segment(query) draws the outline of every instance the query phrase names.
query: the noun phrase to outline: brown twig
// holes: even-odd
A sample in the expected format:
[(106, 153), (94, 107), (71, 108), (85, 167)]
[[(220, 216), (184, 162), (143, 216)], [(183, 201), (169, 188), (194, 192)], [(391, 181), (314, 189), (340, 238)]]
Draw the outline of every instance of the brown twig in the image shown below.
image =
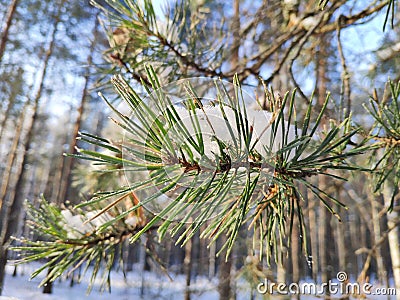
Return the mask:
[(135, 80), (139, 83), (142, 83), (142, 80), (147, 86), (151, 87), (151, 84), (147, 78), (147, 77), (132, 70), (129, 66), (121, 57), (119, 53), (114, 53), (116, 54), (110, 54), (110, 58), (115, 61), (120, 65), (123, 66), (127, 73), (129, 73), (132, 77)]
[(372, 138), (381, 142), (386, 146), (400, 146), (400, 139), (393, 137), (384, 137), (376, 136)]
[[(238, 64), (236, 68), (226, 72), (208, 67), (202, 65), (195, 61), (191, 55), (185, 55), (180, 52), (177, 47), (161, 34), (151, 30), (145, 20), (141, 20), (147, 28), (147, 35), (156, 37), (159, 40), (160, 44), (168, 49), (186, 66), (194, 70), (201, 75), (209, 77), (215, 77), (227, 79), (231, 79), (236, 74), (242, 83), (248, 76), (253, 75), (258, 78), (261, 68), (271, 56), (281, 49), (288, 41), (293, 40), (290, 47), (285, 52), (281, 59), (269, 77), (265, 79), (268, 83), (277, 75), (287, 59), (293, 47), (297, 45), (300, 37), (305, 37), (298, 49), (303, 47), (308, 38), (312, 35), (317, 35), (333, 31), (338, 30), (338, 25), (336, 21), (329, 23), (329, 19), (337, 9), (343, 5), (346, 1), (336, 1), (322, 14), (321, 19), (325, 18), (327, 23), (320, 27), (318, 26), (307, 31), (302, 25), (302, 20), (289, 31), (284, 32), (279, 36), (275, 37), (274, 42), (270, 46), (242, 62), (242, 67)], [(357, 14), (342, 17), (339, 25), (339, 29), (345, 28), (364, 18), (377, 13), (387, 5), (389, 1), (385, 1), (375, 6), (375, 2)], [(262, 16), (265, 3), (263, 3), (255, 14), (253, 19), (240, 33), (241, 36), (246, 35), (258, 22)], [(140, 82), (140, 78), (144, 79), (145, 84), (150, 84), (146, 79), (130, 69), (126, 62), (118, 57), (111, 57), (125, 68), (132, 76), (136, 80)], [(290, 66), (289, 71), (293, 81), (303, 98), (305, 94), (299, 89)], [(246, 62), (255, 61), (255, 63), (246, 67)], [(316, 15), (317, 11), (310, 13)], [(308, 15), (303, 18), (309, 17)]]
[[(351, 104), (351, 98), (350, 75), (347, 66), (345, 58), (343, 51), (340, 35), (341, 34), (341, 30), (340, 25), (343, 17), (344, 16), (340, 15), (337, 20), (337, 28), (336, 32), (337, 42), (337, 46), (341, 62), (342, 68), (342, 73), (341, 75), (342, 79), (342, 83), (340, 95), (341, 101), (340, 100), (341, 105), (340, 114), (342, 110), (343, 110), (345, 101), (347, 103), (346, 107), (345, 118), (348, 118), (350, 114)], [(342, 120), (342, 116), (340, 116), (340, 120)]]
[[(389, 1), (383, 1), (378, 5), (374, 7), (371, 5), (357, 14), (349, 16), (343, 16), (343, 21), (340, 25), (340, 29), (345, 28), (366, 17), (378, 12), (386, 6), (388, 5)], [(317, 31), (317, 33), (326, 33), (331, 32), (337, 30), (337, 26), (336, 22), (334, 23), (330, 23), (324, 26)]]
[[(65, 240), (58, 240), (57, 243), (60, 244), (64, 244), (68, 245), (79, 246), (87, 248), (89, 248), (92, 246), (98, 245), (99, 243), (103, 243), (107, 241), (115, 241), (112, 243), (117, 244), (123, 241), (132, 236), (140, 231), (145, 228), (146, 225), (142, 225), (129, 230), (125, 230), (118, 233), (106, 234), (105, 233), (102, 237), (97, 234), (96, 233), (97, 238), (88, 240), (69, 239)], [(150, 231), (159, 227), (158, 225), (152, 225), (148, 230)]]
[(291, 78), (296, 88), (299, 92), (303, 99), (308, 103), (308, 98), (304, 93), (297, 82), (294, 76), (293, 71), (293, 65), (295, 61), (299, 56), (301, 52), (301, 51), (305, 44), (311, 36), (317, 29), (323, 21), (325, 17), (325, 14), (321, 14), (318, 20), (314, 26), (305, 34), (297, 48), (297, 50), (293, 56), (290, 60), (288, 66), (288, 71)]

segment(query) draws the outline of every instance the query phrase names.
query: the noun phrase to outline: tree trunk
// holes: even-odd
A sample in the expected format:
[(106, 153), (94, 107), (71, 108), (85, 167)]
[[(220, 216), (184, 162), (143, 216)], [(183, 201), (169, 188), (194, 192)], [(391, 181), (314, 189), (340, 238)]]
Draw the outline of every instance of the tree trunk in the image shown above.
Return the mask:
[[(95, 132), (94, 130), (96, 136), (101, 136), (102, 134), (103, 129), (104, 129), (107, 118), (105, 113), (101, 110), (96, 112), (96, 119), (93, 125), (93, 127), (95, 128)], [(91, 151), (99, 151), (101, 150), (100, 146), (96, 145), (89, 145)]]
[[(319, 225), (319, 251), (320, 259), (321, 275), (321, 279), (322, 283), (327, 283), (332, 277), (330, 265), (331, 265), (330, 254), (330, 249), (329, 244), (331, 241), (330, 237), (331, 235), (331, 228), (330, 224), (332, 215), (331, 214), (324, 205), (323, 203), (320, 204)], [(319, 188), (325, 190), (327, 186), (325, 182), (325, 178), (320, 178)], [(329, 289), (324, 290), (328, 296), (329, 294)]]
[[(45, 58), (44, 63), (43, 71), (40, 86), (36, 95), (35, 102), (39, 103), (39, 99), (41, 98), (42, 88), (43, 90), (45, 75), (46, 77), (47, 67), (48, 63), (53, 51), (55, 44), (58, 25), (60, 23), (60, 19), (62, 8), (63, 7), (66, 0), (61, 0), (61, 1), (57, 9), (57, 12), (54, 18), (53, 33), (52, 31), (51, 40), (48, 49), (47, 49)], [(53, 290), (53, 286), (52, 282), (46, 282), (43, 289), (43, 293), (47, 294), (51, 294)], [(51, 271), (51, 266), (48, 270), (48, 273), (52, 272)]]
[(8, 157), (4, 174), (2, 182), (0, 188), (0, 233), (0, 296), (2, 293), (2, 288), (4, 283), (5, 271), (5, 267), (7, 260), (7, 245), (8, 237), (6, 240), (6, 232), (7, 224), (4, 223), (7, 221), (6, 215), (10, 211), (9, 207), (9, 203), (6, 202), (6, 192), (9, 185), (12, 173), (12, 168), (14, 164), (17, 154), (17, 150), (25, 118), (25, 112), (27, 105), (25, 105), (23, 109), (17, 125), (15, 134), (12, 146)]
[(299, 234), (300, 236), (298, 220), (296, 219), (295, 218), (293, 225), (291, 240), (291, 250), (292, 272), (292, 279), (291, 277), (293, 283), (298, 283), (300, 279), (300, 272), (299, 265), (300, 267), (299, 257), (301, 249), (300, 246), (300, 239)]
[[(351, 218), (350, 227), (350, 236), (352, 237), (351, 242), (351, 249), (355, 250), (360, 248), (360, 239), (359, 232), (360, 222), (359, 218), (357, 214), (353, 214), (355, 215)], [(363, 264), (363, 259), (362, 255), (357, 255), (353, 261), (352, 266), (352, 274), (358, 274), (360, 271), (360, 265), (362, 268)], [(359, 237), (357, 239), (353, 238), (355, 237)]]
[[(1, 122), (0, 129), (0, 145), (2, 145), (2, 140), (5, 129), (7, 125), (7, 122), (11, 114), (12, 109), (14, 108), (15, 102), (20, 91), (18, 84), (14, 83), (10, 83), (11, 85), (12, 90), (10, 96), (9, 94), (7, 105), (4, 114), (4, 116)], [(18, 73), (15, 79), (16, 80), (21, 80), (22, 74), (22, 69), (18, 69)]]
[[(5, 200), (7, 189), (10, 183), (12, 172), (12, 168), (14, 164), (17, 154), (18, 147), (24, 122), (27, 103), (26, 103), (23, 108), (15, 130), (13, 142), (10, 149), (5, 168), (2, 178), (0, 189), (0, 212), (5, 212), (8, 210), (6, 209), (3, 210), (3, 204), (7, 204)], [(0, 224), (0, 233), (2, 232), (3, 224)], [(4, 216), (0, 219), (4, 221)]]
[[(82, 122), (83, 117), (84, 113), (85, 105), (87, 101), (89, 93), (90, 70), (88, 69), (84, 77), (84, 86), (82, 91), (82, 95), (78, 109), (78, 114), (73, 128), (73, 132), (70, 140), (69, 149), (68, 153), (75, 153), (77, 144), (77, 139)], [(71, 184), (71, 172), (73, 168), (75, 160), (70, 157), (64, 157), (63, 162), (62, 180), (60, 182), (60, 190), (57, 198), (59, 203), (63, 203), (67, 200), (68, 194)], [(93, 56), (95, 51), (95, 47), (97, 43), (96, 38), (97, 33), (99, 24), (98, 13), (95, 17), (95, 22), (92, 35), (93, 37), (92, 41), (90, 45), (89, 53), (87, 58), (87, 62), (88, 68), (92, 67), (93, 61)]]
[[(399, 226), (391, 230), (388, 235), (388, 242), (390, 251), (390, 255), (392, 263), (392, 269), (393, 273), (394, 285), (396, 289), (396, 299), (400, 300), (400, 251), (399, 242), (400, 244), (399, 235)], [(383, 193), (384, 199), (386, 207), (389, 207), (394, 187), (390, 186), (388, 181), (384, 186)], [(397, 211), (387, 212), (387, 222), (388, 228), (392, 228), (395, 224), (395, 223), (399, 216)]]
[[(219, 298), (221, 300), (230, 300), (232, 295), (231, 290), (231, 271), (232, 263), (230, 258), (226, 259), (225, 253), (221, 253), (219, 268), (219, 282), (218, 286)], [(240, 6), (239, 4), (240, 0), (233, 0), (234, 14), (233, 18), (234, 18), (233, 26), (232, 30), (234, 39), (233, 43), (231, 59), (230, 62), (232, 70), (233, 69), (237, 68), (239, 59), (240, 32)], [(227, 237), (224, 233), (221, 237), (221, 242), (223, 246), (227, 242)], [(210, 268), (212, 268), (212, 261), (210, 256), (210, 264)], [(210, 255), (213, 254), (210, 251)]]
[(19, 0), (13, 0), (9, 6), (8, 11), (6, 16), (6, 20), (0, 42), (0, 64), (1, 64), (4, 53), (8, 40), (9, 30), (11, 26), (12, 21), (14, 17), (17, 5)]
[[(232, 263), (231, 258), (226, 259), (226, 255), (224, 250), (224, 253), (221, 253), (219, 268), (219, 282), (218, 286), (219, 298), (221, 300), (230, 300), (232, 295), (231, 286), (231, 273)], [(234, 13), (233, 20), (234, 18), (233, 26), (232, 30), (234, 39), (233, 43), (231, 60), (230, 62), (232, 70), (238, 67), (239, 56), (240, 34), (240, 0), (233, 0)], [(221, 242), (223, 246), (227, 242), (227, 237), (224, 233), (221, 237)]]
[[(319, 208), (319, 229), (318, 233), (319, 239), (319, 252), (321, 276), (322, 283), (327, 283), (331, 278), (330, 269), (329, 246), (331, 230), (330, 226), (331, 218), (331, 214), (321, 201)], [(328, 50), (326, 45), (327, 35), (322, 35), (320, 41), (319, 48), (316, 54), (316, 95), (318, 103), (317, 108), (318, 112), (321, 108), (325, 100), (326, 96), (328, 81), (327, 75), (328, 73), (328, 64), (327, 60), (328, 54)], [(328, 188), (327, 179), (326, 177), (320, 175), (318, 184), (320, 190), (324, 191)], [(326, 120), (322, 118), (320, 127), (322, 127), (326, 124)], [(327, 295), (329, 293), (329, 289), (325, 289)]]
[(193, 266), (192, 257), (193, 248), (192, 246), (193, 238), (190, 238), (185, 245), (184, 269), (185, 270), (186, 280), (185, 294), (184, 299), (186, 300), (190, 300), (191, 298), (191, 293), (190, 289), (192, 270), (192, 264)]
[[(26, 169), (24, 167), (28, 161), (29, 151), (31, 149), (34, 138), (34, 130), (35, 124), (38, 118), (40, 101), (43, 89), (47, 71), (47, 67), (55, 45), (55, 40), (57, 32), (57, 28), (60, 21), (61, 9), (65, 0), (62, 0), (58, 8), (58, 10), (55, 16), (52, 31), (50, 35), (51, 39), (44, 57), (43, 65), (39, 81), (39, 86), (33, 100), (32, 116), (31, 121), (27, 129), (26, 139), (22, 157), (20, 173), (14, 188), (14, 196), (10, 197), (8, 209), (2, 222), (3, 222), (0, 239), (0, 246), (5, 247), (11, 235), (15, 233), (18, 226), (21, 209), (23, 202), (23, 197), (17, 192), (22, 190), (23, 186)], [(5, 256), (7, 251), (4, 248), (1, 252), (3, 258), (6, 260)], [(0, 270), (4, 270), (5, 264), (0, 264)]]
[[(287, 280), (286, 281), (287, 273), (286, 264), (286, 260), (285, 258), (287, 254), (285, 248), (279, 247), (278, 250), (278, 260), (276, 264), (277, 264), (277, 280), (276, 280), (278, 284), (286, 284)], [(283, 300), (287, 298), (283, 295), (277, 295), (276, 297), (277, 299), (281, 299)]]
[(216, 244), (214, 241), (209, 247), (209, 264), (208, 273), (208, 277), (210, 280), (214, 278), (215, 276), (215, 272), (216, 254)]
[[(346, 249), (345, 232), (343, 231), (344, 227), (342, 223), (338, 222), (335, 219), (335, 228), (336, 236), (337, 250), (338, 260), (339, 270), (342, 271), (346, 271), (347, 267), (346, 266), (346, 253)], [(339, 211), (340, 207), (337, 207), (338, 212)]]
[(141, 271), (141, 283), (140, 294), (142, 299), (144, 297), (145, 287), (145, 271), (147, 271), (147, 264), (148, 266), (147, 259), (147, 255), (146, 251), (148, 243), (149, 236), (144, 237), (144, 235), (141, 239), (143, 246), (141, 244), (141, 246), (139, 250), (139, 263)]
[(308, 195), (308, 215), (310, 231), (311, 253), (311, 257), (309, 257), (309, 263), (312, 270), (312, 277), (315, 283), (316, 281), (317, 283), (319, 269), (318, 238), (318, 227), (316, 215), (316, 208), (315, 201), (313, 194), (309, 190)]
[[(52, 178), (52, 187), (50, 199), (52, 199), (52, 202), (56, 203), (57, 205), (62, 203), (59, 196), (60, 194), (60, 190), (62, 183), (63, 174), (64, 160), (63, 153), (63, 149), (61, 149), (60, 153), (57, 154), (54, 159), (55, 161), (55, 169), (54, 174)], [(68, 129), (58, 143), (63, 145), (68, 143), (69, 141), (69, 135), (68, 135), (69, 126), (66, 126)], [(70, 118), (66, 123), (66, 124), (70, 124), (72, 120)], [(72, 112), (72, 107), (69, 114), (70, 116)]]
[[(347, 264), (346, 259), (347, 253), (346, 244), (345, 237), (346, 239), (345, 231), (346, 227), (345, 224), (334, 220), (335, 222), (334, 230), (335, 234), (335, 238), (337, 251), (339, 270), (344, 272), (347, 271)], [(335, 192), (334, 192), (336, 196), (336, 199), (340, 200), (341, 194), (342, 188), (343, 190), (343, 185), (341, 184), (339, 185), (338, 185)], [(336, 205), (336, 210), (339, 214), (342, 208), (338, 205)]]
[[(333, 237), (336, 244), (335, 254), (337, 258), (335, 262), (336, 269), (339, 272), (345, 272), (348, 274), (350, 274), (349, 270), (347, 270), (347, 260), (346, 258), (348, 250), (346, 246), (346, 224), (338, 221), (333, 218), (334, 224), (332, 230), (334, 235)], [(341, 183), (340, 185), (336, 186), (335, 196), (340, 202), (341, 192), (343, 186)], [(347, 300), (351, 297), (347, 293), (344, 287), (341, 291), (343, 295), (341, 299), (343, 300)], [(340, 215), (341, 209), (341, 205), (336, 205), (336, 210)]]
[[(381, 239), (381, 228), (379, 212), (381, 205), (379, 198), (368, 192), (368, 196), (371, 206), (373, 231), (374, 245)], [(384, 264), (381, 247), (379, 247), (375, 250), (375, 254), (377, 266), (377, 272), (379, 283), (383, 284), (387, 282), (387, 273)]]
[[(219, 296), (219, 300), (230, 300), (231, 298), (231, 268), (232, 266), (231, 259), (226, 260), (226, 256), (225, 251), (224, 252), (220, 254), (219, 273), (219, 281), (218, 288)], [(221, 235), (221, 245), (224, 245), (227, 240), (227, 236), (225, 234)]]
[(7, 248), (0, 246), (0, 297), (2, 294), (4, 281), (5, 275), (5, 266), (7, 262)]
[[(53, 289), (53, 285), (52, 282), (48, 282), (44, 284), (43, 289), (43, 293), (46, 294), (52, 294)], [(47, 274), (49, 274), (51, 272), (52, 268), (50, 267), (49, 266)]]

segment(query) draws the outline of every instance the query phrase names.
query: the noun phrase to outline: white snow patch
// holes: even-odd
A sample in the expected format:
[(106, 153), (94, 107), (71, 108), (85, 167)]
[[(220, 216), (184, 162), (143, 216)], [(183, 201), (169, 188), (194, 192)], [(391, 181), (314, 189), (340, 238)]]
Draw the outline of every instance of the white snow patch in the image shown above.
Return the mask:
[(76, 214), (78, 215), (73, 215), (71, 211), (67, 209), (61, 211), (61, 214), (64, 218), (62, 226), (64, 224), (67, 231), (67, 237), (71, 239), (78, 239), (87, 233), (92, 232), (96, 230), (104, 224), (113, 219), (113, 217), (109, 214), (107, 212), (103, 213), (89, 222), (87, 222), (101, 211), (97, 210), (94, 210), (86, 213), (86, 215)]
[(128, 226), (136, 227), (136, 226), (140, 221), (140, 219), (136, 216), (130, 216), (132, 217), (128, 217), (125, 221), (125, 224), (130, 225)]
[[(193, 113), (183, 107), (174, 107), (181, 121), (170, 130), (171, 138), (175, 141), (182, 131), (180, 127), (184, 126), (192, 137), (197, 133), (201, 132), (203, 137), (205, 154), (208, 158), (212, 158), (220, 153), (218, 143), (215, 139), (215, 136), (229, 147), (233, 149), (235, 142), (239, 142), (239, 136), (238, 127), (235, 116), (235, 112), (232, 108), (224, 106), (223, 109), (226, 115), (227, 122), (225, 120), (220, 106), (204, 106), (203, 109), (196, 109), (195, 113), (198, 120), (198, 128), (196, 128)], [(247, 117), (248, 127), (252, 127), (253, 133), (252, 135), (251, 146), (256, 143), (254, 149), (263, 156), (267, 154), (264, 146), (270, 147), (271, 141), (271, 136), (272, 128), (271, 124), (272, 114), (266, 111), (257, 111), (249, 108), (246, 113)], [(282, 147), (280, 143), (282, 136), (280, 127), (271, 149), (274, 153)], [(289, 125), (289, 134), (288, 142), (294, 141), (294, 127)], [(193, 149), (192, 150), (196, 158), (199, 158), (199, 154)], [(243, 140), (241, 150), (245, 150)], [(244, 117), (243, 111), (241, 114)], [(181, 141), (182, 143), (188, 141)]]

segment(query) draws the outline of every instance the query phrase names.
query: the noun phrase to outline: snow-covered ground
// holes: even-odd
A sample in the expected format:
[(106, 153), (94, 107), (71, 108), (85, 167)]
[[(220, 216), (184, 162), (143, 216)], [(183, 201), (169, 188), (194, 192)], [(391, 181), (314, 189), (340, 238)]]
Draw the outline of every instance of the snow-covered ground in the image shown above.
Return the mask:
[[(35, 265), (23, 265), (18, 267), (18, 275), (12, 278), (13, 266), (7, 266), (7, 274), (4, 287), (3, 296), (14, 297), (20, 300), (77, 300), (82, 299), (93, 300), (114, 299), (123, 300), (133, 299), (154, 300), (158, 299), (163, 300), (184, 300), (185, 280), (184, 276), (178, 276), (171, 282), (166, 275), (150, 273), (145, 273), (143, 277), (137, 272), (129, 272), (126, 279), (124, 279), (122, 272), (112, 272), (111, 277), (111, 294), (107, 291), (100, 294), (99, 285), (95, 285), (91, 293), (87, 296), (86, 291), (88, 284), (88, 279), (86, 278), (80, 283), (70, 287), (70, 280), (58, 280), (54, 283), (53, 294), (42, 294), (42, 288), (37, 288), (43, 277), (29, 280), (29, 275), (34, 269)], [(193, 300), (218, 300), (218, 294), (216, 288), (216, 282), (203, 278), (199, 278), (192, 283), (191, 288), (193, 292), (192, 297)], [(247, 299), (243, 296), (237, 299)]]
[[(3, 294), (0, 300), (103, 300), (107, 299), (124, 300), (138, 299), (145, 300), (183, 300), (185, 292), (185, 276), (175, 276), (171, 282), (165, 274), (147, 273), (142, 276), (140, 272), (136, 271), (129, 272), (125, 279), (122, 272), (111, 272), (111, 284), (112, 288), (111, 292), (99, 292), (99, 285), (95, 284), (91, 293), (87, 295), (86, 291), (88, 284), (88, 278), (84, 278), (81, 283), (75, 283), (73, 287), (70, 287), (70, 280), (63, 279), (55, 281), (53, 289), (53, 294), (42, 294), (42, 288), (37, 288), (43, 277), (33, 279), (29, 281), (29, 274), (39, 266), (38, 264), (32, 264), (28, 265), (23, 265), (18, 267), (18, 275), (15, 277), (10, 276), (15, 268), (9, 265), (6, 269), (7, 271)], [(210, 280), (200, 277), (192, 280), (191, 288), (192, 292), (191, 300), (218, 300), (219, 296), (217, 290), (217, 280)], [(249, 287), (245, 282), (241, 282), (237, 288), (237, 300), (246, 300), (251, 299)], [(367, 299), (379, 300), (396, 299), (396, 296), (375, 296), (369, 295)], [(300, 299), (305, 300), (313, 300), (322, 298), (308, 295), (301, 295)], [(284, 298), (272, 297), (263, 298), (261, 294), (256, 294), (254, 300), (269, 299), (282, 299)], [(340, 299), (340, 294), (332, 298), (335, 299)]]

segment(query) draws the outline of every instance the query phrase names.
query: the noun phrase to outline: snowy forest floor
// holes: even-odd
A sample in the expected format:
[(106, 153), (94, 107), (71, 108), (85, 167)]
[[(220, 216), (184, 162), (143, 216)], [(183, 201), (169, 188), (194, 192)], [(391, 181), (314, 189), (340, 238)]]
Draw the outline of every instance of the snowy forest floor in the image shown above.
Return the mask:
[[(7, 265), (6, 270), (7, 274), (4, 285), (3, 296), (13, 297), (19, 300), (103, 300), (108, 299), (129, 300), (133, 299), (150, 300), (183, 300), (185, 293), (185, 277), (181, 275), (174, 276), (171, 282), (165, 274), (159, 274), (152, 272), (145, 272), (143, 277), (140, 272), (134, 270), (127, 273), (126, 279), (121, 272), (111, 271), (111, 294), (108, 291), (100, 292), (98, 281), (94, 284), (93, 289), (90, 294), (86, 295), (89, 277), (83, 277), (81, 283), (75, 283), (70, 287), (71, 280), (64, 278), (55, 282), (53, 286), (53, 294), (42, 294), (42, 288), (37, 288), (44, 275), (30, 280), (28, 276), (40, 265), (34, 264), (17, 266), (17, 275), (13, 277), (14, 266)], [(191, 300), (218, 300), (219, 296), (217, 290), (218, 279), (210, 280), (203, 277), (198, 277), (192, 280), (191, 287)], [(251, 299), (249, 286), (245, 281), (237, 283), (236, 289), (237, 300), (244, 300)], [(290, 297), (286, 297), (272, 296), (263, 298), (261, 294), (254, 293), (255, 300), (262, 299), (290, 299)], [(381, 300), (396, 299), (395, 296), (375, 296), (368, 296), (367, 299)], [(301, 295), (300, 300), (324, 299), (322, 297), (318, 297), (306, 295)], [(340, 294), (335, 297), (331, 299), (340, 299)], [(292, 299), (296, 299), (295, 295)]]
[[(4, 287), (3, 296), (15, 297), (19, 300), (73, 300), (80, 299), (91, 300), (116, 299), (121, 300), (134, 299), (153, 300), (157, 299), (164, 300), (177, 300), (184, 299), (185, 285), (185, 277), (181, 275), (174, 277), (172, 283), (166, 275), (146, 272), (142, 278), (141, 274), (134, 271), (128, 272), (126, 279), (121, 272), (111, 272), (111, 295), (108, 290), (101, 293), (99, 290), (99, 285), (95, 284), (90, 294), (86, 296), (86, 292), (88, 285), (88, 276), (84, 277), (81, 283), (75, 283), (73, 287), (70, 287), (70, 279), (57, 280), (53, 286), (53, 294), (42, 294), (42, 288), (37, 288), (43, 276), (29, 280), (30, 273), (39, 265), (31, 264), (17, 267), (17, 276), (11, 277), (15, 267), (10, 265), (6, 266), (7, 274)], [(211, 300), (218, 299), (217, 285), (217, 281), (199, 277), (193, 280), (191, 287), (193, 300)], [(239, 292), (238, 300), (249, 298)]]

